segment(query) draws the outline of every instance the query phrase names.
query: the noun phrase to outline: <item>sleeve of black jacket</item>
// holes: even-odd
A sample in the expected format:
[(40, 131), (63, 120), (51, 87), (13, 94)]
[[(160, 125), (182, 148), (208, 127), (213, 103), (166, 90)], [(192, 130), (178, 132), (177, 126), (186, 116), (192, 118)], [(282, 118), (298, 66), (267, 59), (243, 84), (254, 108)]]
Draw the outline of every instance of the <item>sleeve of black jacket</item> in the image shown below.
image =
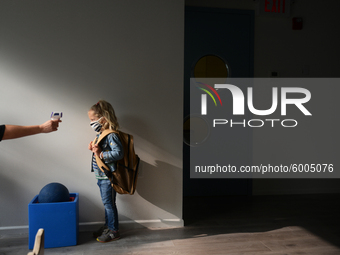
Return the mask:
[(5, 129), (5, 125), (0, 125), (0, 140), (1, 142), (4, 134)]

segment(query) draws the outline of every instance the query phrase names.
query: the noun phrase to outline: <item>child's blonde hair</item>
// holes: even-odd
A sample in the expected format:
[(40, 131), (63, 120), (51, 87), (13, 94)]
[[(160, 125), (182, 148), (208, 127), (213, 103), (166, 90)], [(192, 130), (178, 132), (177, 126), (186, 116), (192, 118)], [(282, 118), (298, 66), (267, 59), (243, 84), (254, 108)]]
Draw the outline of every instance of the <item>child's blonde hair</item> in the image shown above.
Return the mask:
[(104, 100), (99, 100), (97, 104), (93, 105), (90, 109), (91, 110), (93, 110), (95, 115), (99, 118), (103, 117), (105, 118), (107, 122), (103, 125), (103, 129), (109, 129), (117, 131), (119, 128), (119, 124), (113, 108), (111, 104)]

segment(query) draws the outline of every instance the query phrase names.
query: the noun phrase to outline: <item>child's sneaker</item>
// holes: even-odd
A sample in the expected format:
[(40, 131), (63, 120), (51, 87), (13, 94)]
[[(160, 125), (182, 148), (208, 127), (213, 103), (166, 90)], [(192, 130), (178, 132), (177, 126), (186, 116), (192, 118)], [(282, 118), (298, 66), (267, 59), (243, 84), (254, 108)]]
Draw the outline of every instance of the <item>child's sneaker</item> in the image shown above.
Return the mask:
[(100, 235), (97, 239), (98, 242), (106, 243), (107, 242), (114, 241), (120, 239), (120, 235), (118, 231), (113, 231), (109, 229), (105, 229), (101, 236)]
[(97, 230), (98, 231), (93, 232), (93, 236), (96, 238), (102, 235), (104, 231), (104, 230), (108, 229), (108, 226), (104, 225)]

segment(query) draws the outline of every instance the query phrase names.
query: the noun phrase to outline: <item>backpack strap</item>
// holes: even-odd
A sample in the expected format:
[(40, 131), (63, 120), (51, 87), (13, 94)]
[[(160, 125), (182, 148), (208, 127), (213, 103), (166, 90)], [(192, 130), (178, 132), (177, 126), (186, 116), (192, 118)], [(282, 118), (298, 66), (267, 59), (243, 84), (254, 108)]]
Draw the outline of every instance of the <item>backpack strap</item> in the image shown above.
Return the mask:
[[(102, 159), (101, 159), (96, 155), (95, 154), (95, 158), (98, 166), (101, 171), (105, 173), (105, 174), (112, 182), (112, 174), (109, 168)], [(95, 138), (93, 142), (93, 144), (98, 144), (108, 135), (112, 133), (118, 133), (118, 132), (113, 130), (107, 129), (100, 134), (100, 136)]]
[(95, 138), (93, 142), (95, 144), (99, 144), (101, 141), (103, 139), (108, 135), (111, 133), (118, 133), (118, 132), (113, 130), (107, 129), (105, 129), (100, 135), (100, 136)]

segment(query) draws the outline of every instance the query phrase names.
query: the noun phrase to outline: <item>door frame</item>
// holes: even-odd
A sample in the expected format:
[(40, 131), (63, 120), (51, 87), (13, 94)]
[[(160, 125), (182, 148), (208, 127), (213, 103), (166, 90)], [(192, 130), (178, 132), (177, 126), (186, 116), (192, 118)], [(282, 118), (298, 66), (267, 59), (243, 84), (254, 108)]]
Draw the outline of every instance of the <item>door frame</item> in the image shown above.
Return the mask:
[[(250, 48), (248, 48), (251, 61), (248, 64), (248, 76), (236, 76), (239, 77), (254, 77), (254, 32), (255, 14), (254, 10), (241, 10), (220, 8), (202, 7), (185, 6), (185, 14), (189, 11), (200, 12), (211, 12), (231, 14), (248, 15), (250, 16), (250, 35), (249, 42)], [(189, 71), (184, 58), (184, 94), (183, 113), (184, 119), (190, 114), (190, 110), (188, 113), (188, 109), (190, 109), (190, 100), (186, 100), (190, 94), (189, 89), (185, 85), (185, 79), (190, 79), (192, 69)], [(191, 148), (183, 142), (183, 197), (185, 190), (185, 180), (188, 179), (184, 177), (187, 166), (185, 164), (185, 156)], [(252, 195), (252, 179), (244, 179), (247, 180), (245, 194), (248, 196)], [(231, 67), (230, 72), (232, 78), (233, 72)]]

